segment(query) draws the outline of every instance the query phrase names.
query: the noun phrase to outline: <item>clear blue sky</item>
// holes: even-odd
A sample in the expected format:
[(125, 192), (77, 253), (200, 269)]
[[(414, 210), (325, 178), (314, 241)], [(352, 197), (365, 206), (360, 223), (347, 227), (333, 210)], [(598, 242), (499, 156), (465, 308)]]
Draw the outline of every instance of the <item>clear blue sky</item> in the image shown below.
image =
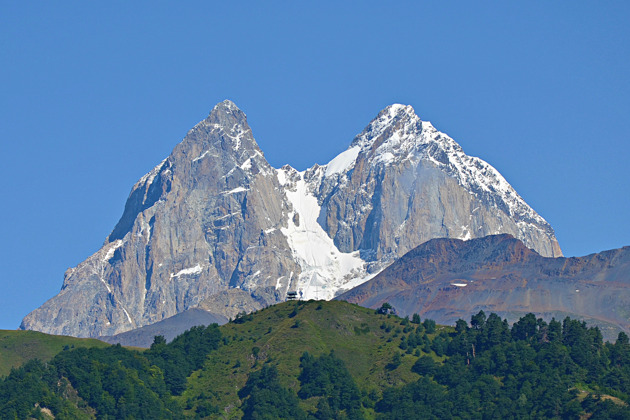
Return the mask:
[(59, 291), (66, 268), (76, 265), (98, 249), (122, 213), (126, 197), (135, 181), (169, 154), (185, 133), (220, 101), (229, 97), (247, 114), (255, 137), (272, 165), (290, 164), (299, 169), (330, 161), (384, 107), (395, 102), (413, 105), (418, 115), (457, 140), (468, 154), (480, 157), (496, 167), (534, 209), (552, 224), (565, 254), (574, 257), (630, 244), (630, 140), (630, 3), (623, 1), (593, 2), (473, 2), (469, 1), (317, 2), (310, 8), (299, 2), (139, 2), (23, 2), (0, 0), (0, 131), (1, 149), (0, 328), (17, 328), (22, 317)]

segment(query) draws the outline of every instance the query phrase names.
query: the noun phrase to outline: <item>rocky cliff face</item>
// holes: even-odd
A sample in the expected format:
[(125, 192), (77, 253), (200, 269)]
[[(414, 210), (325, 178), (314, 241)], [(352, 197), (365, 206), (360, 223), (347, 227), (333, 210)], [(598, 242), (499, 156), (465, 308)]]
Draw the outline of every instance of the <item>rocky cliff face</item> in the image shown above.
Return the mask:
[[(512, 234), (544, 256), (555, 257), (562, 255), (552, 227), (529, 206), (491, 165), (478, 158), (467, 156), (455, 141), (415, 115), (412, 106), (392, 105), (383, 110), (353, 141), (348, 149), (324, 166), (317, 165), (301, 173), (285, 166), (280, 172), (281, 182), (289, 191), (296, 186), (301, 193), (293, 196), (287, 192), (294, 209), (301, 209), (300, 203), (310, 202), (300, 220), (308, 220), (311, 226), (306, 232), (321, 239), (321, 245), (308, 244), (309, 257), (316, 249), (321, 258), (298, 258), (302, 269), (297, 285), (307, 298), (332, 298), (341, 291), (349, 289), (372, 277), (393, 261), (421, 243), (433, 238), (445, 237), (467, 239), (502, 233)], [(301, 255), (305, 251), (289, 240), (295, 255)], [(333, 258), (327, 261), (328, 249), (333, 249)], [(324, 244), (331, 239), (333, 244)]]
[(208, 117), (193, 128), (167, 159), (140, 180), (132, 189), (122, 217), (101, 250), (76, 267), (67, 271), (61, 292), (25, 318), (21, 327), (54, 333), (81, 336), (110, 335), (153, 323), (198, 305), (218, 293), (231, 288), (248, 289), (247, 311), (282, 298), (289, 284), (290, 274), (301, 272), (280, 229), (286, 222), (287, 205), (274, 169), (268, 164), (253, 137), (245, 116), (233, 103), (226, 101), (215, 107)]
[(551, 227), (526, 204), (493, 167), (479, 159), (466, 156), (454, 141), (418, 118), (409, 106), (393, 105), (382, 111), (352, 143), (350, 148), (326, 165), (299, 172), (288, 166), (276, 170), (268, 164), (253, 137), (244, 114), (231, 101), (224, 101), (187, 134), (171, 155), (134, 185), (120, 220), (100, 250), (78, 266), (66, 272), (61, 292), (22, 320), (22, 328), (79, 336), (111, 335), (153, 323), (196, 306), (228, 317), (283, 300), (288, 290), (301, 291), (304, 298), (330, 298), (369, 279), (401, 255), (426, 240), (437, 237), (475, 238), (493, 233), (511, 233), (545, 256), (561, 255)]
[(436, 237), (449, 237), (467, 239), (501, 233), (510, 233), (543, 255), (553, 257), (562, 255), (551, 226), (532, 209), (525, 202), (494, 168), (480, 159), (467, 156), (456, 142), (416, 116), (411, 106), (392, 105), (381, 112), (352, 143), (349, 149), (328, 165), (317, 192), (322, 204), (321, 223), (342, 251), (359, 249), (373, 251), (370, 259), (397, 258), (419, 244)]
[(503, 234), (465, 241), (444, 238), (431, 240), (417, 247), (391, 265), (374, 278), (339, 297), (350, 302), (377, 309), (386, 301), (394, 306), (400, 316), (416, 313), (444, 324), (454, 324), (458, 318), (468, 320), (481, 309), (487, 314), (494, 312), (512, 322), (530, 312), (549, 320), (553, 317), (561, 321), (566, 316), (587, 320), (590, 324), (599, 326), (607, 339), (614, 339), (619, 331), (630, 331), (630, 246), (577, 258), (547, 258), (541, 256), (510, 235)]

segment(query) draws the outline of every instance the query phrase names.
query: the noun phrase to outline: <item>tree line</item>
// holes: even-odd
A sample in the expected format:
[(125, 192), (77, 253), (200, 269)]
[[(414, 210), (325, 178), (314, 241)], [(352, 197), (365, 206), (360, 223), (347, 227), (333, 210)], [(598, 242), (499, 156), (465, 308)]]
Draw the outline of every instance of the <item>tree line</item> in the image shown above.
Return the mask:
[[(630, 419), (630, 343), (626, 333), (620, 333), (615, 343), (604, 343), (599, 329), (569, 318), (547, 322), (529, 313), (511, 326), (495, 314), (476, 313), (469, 322), (460, 319), (454, 327), (440, 327), (429, 319), (421, 320), (418, 315), (401, 319), (392, 314), (391, 307), (376, 311), (383, 320), (381, 329), (395, 350), (382, 368), (384, 376), (393, 370), (410, 369), (416, 379), (402, 386), (378, 386), (368, 383), (357, 383), (343, 360), (333, 351), (316, 355), (305, 352), (301, 355), (299, 375), (295, 379), (296, 387), (284, 387), (272, 358), (251, 368), (247, 381), (239, 390), (240, 409), (245, 419), (468, 419), (511, 418)], [(195, 327), (168, 343), (159, 335), (149, 350), (141, 352), (117, 346), (99, 349), (67, 349), (47, 363), (34, 360), (14, 370), (0, 381), (0, 418), (45, 418), (48, 410), (58, 419), (219, 418), (223, 408), (201, 400), (192, 407), (185, 407), (181, 397), (187, 386), (187, 380), (219, 347), (229, 345), (215, 323), (208, 327)]]

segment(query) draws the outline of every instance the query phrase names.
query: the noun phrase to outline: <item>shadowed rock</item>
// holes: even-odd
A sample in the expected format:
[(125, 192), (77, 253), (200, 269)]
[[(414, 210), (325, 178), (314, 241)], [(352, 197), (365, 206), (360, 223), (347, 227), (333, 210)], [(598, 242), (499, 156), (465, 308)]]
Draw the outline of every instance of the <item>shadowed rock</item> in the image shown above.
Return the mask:
[(481, 310), (487, 313), (494, 312), (513, 322), (530, 311), (548, 320), (553, 316), (560, 320), (567, 316), (585, 320), (600, 327), (607, 339), (614, 339), (619, 330), (630, 331), (630, 246), (577, 258), (546, 258), (529, 249), (511, 235), (496, 235), (465, 241), (454, 239), (433, 239), (413, 249), (374, 278), (337, 298), (376, 309), (388, 301), (402, 317), (416, 313), (444, 324), (454, 324), (457, 319), (469, 320), (471, 315)]

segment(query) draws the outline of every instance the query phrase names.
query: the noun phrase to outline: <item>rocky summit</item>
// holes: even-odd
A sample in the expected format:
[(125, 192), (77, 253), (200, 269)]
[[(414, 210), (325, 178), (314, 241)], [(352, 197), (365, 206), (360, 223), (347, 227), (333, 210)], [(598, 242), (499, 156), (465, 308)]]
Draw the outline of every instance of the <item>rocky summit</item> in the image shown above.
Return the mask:
[(66, 271), (61, 292), (24, 318), (20, 328), (76, 336), (99, 336), (112, 335), (148, 325), (195, 307), (228, 317), (284, 300), (288, 291), (296, 291), (304, 298), (329, 299), (372, 278), (399, 257), (425, 241), (438, 237), (469, 239), (508, 232), (544, 257), (562, 256), (551, 225), (531, 209), (496, 170), (481, 159), (467, 156), (455, 141), (415, 115), (412, 106), (392, 105), (383, 110), (351, 143), (349, 148), (325, 165), (316, 165), (302, 173), (287, 165), (277, 170), (269, 165), (255, 141), (244, 113), (228, 100), (216, 105), (208, 117), (195, 126), (165, 159), (133, 186), (121, 218), (101, 249), (74, 268)]

